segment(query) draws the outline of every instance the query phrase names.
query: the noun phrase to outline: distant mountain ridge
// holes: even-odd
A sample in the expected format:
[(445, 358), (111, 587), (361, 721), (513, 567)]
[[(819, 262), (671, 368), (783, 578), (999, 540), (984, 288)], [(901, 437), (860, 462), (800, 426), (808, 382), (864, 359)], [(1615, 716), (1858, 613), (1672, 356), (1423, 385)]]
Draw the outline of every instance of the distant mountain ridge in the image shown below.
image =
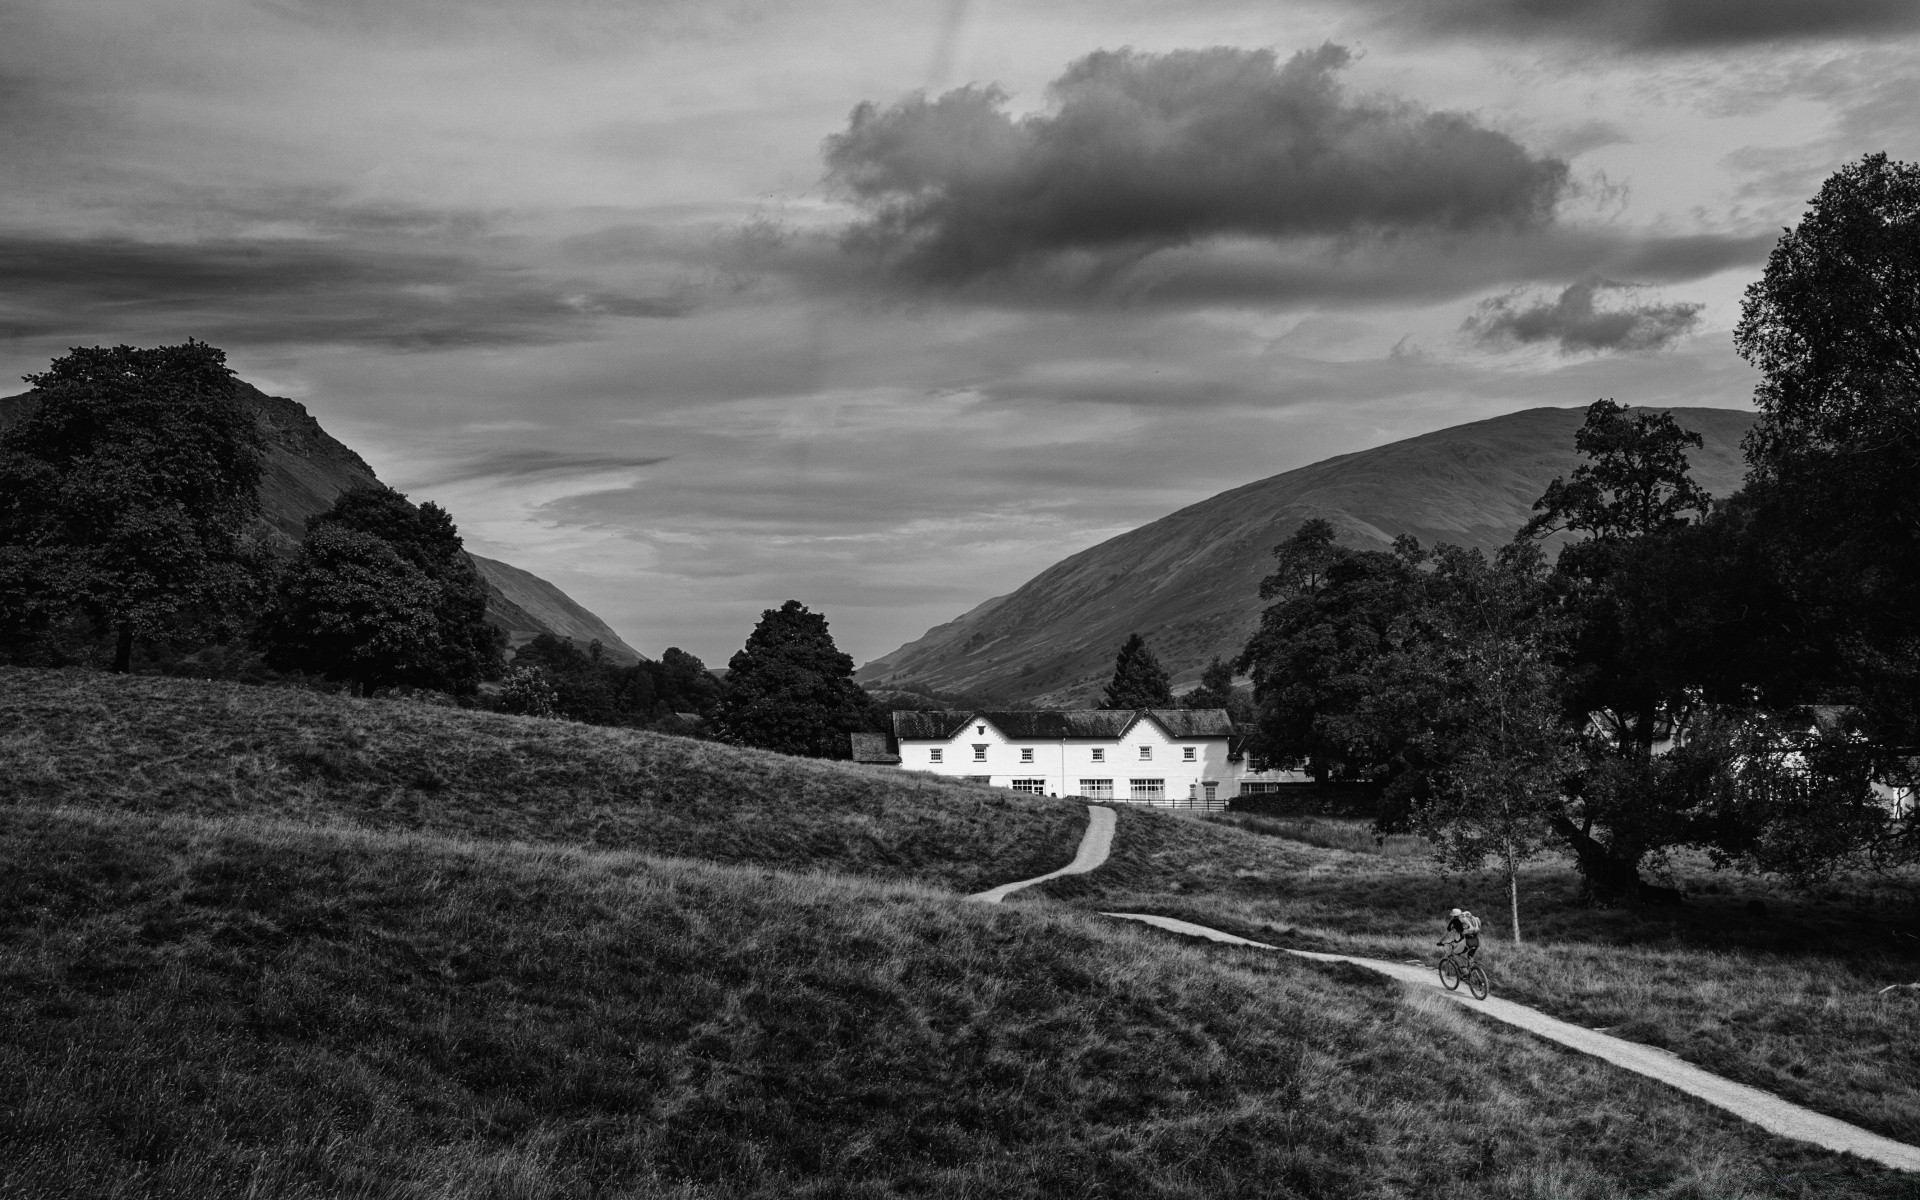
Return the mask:
[[(1535, 408), (1342, 455), (1226, 491), (1064, 559), (1008, 595), (996, 597), (860, 668), (855, 678), (871, 687), (911, 685), (994, 697), (1002, 701), (1072, 707), (1093, 701), (1106, 681), (1121, 641), (1137, 630), (1179, 683), (1192, 682), (1211, 657), (1234, 658), (1258, 623), (1258, 582), (1271, 570), (1271, 549), (1308, 518), (1327, 518), (1347, 545), (1380, 549), (1402, 534), (1493, 551), (1512, 537), (1552, 478), (1567, 475), (1581, 460), (1573, 445), (1585, 408)], [(1715, 497), (1737, 490), (1746, 470), (1739, 444), (1756, 414), (1729, 409), (1671, 408), (1675, 421), (1703, 437), (1703, 447), (1689, 454), (1694, 478)]]
[[(306, 519), (329, 508), (339, 493), (353, 486), (380, 483), (370, 466), (358, 454), (328, 434), (302, 404), (287, 398), (270, 396), (243, 381), (236, 381), (236, 396), (254, 413), (267, 445), (260, 488), (262, 532), (269, 541), (290, 552), (304, 534)], [(610, 659), (628, 666), (641, 658), (603, 621), (552, 584), (517, 567), (468, 552), (489, 591), (488, 619), (508, 632), (511, 645), (517, 648), (544, 632), (571, 639), (583, 647), (597, 639)], [(19, 418), (35, 404), (34, 392), (0, 398), (0, 430)]]

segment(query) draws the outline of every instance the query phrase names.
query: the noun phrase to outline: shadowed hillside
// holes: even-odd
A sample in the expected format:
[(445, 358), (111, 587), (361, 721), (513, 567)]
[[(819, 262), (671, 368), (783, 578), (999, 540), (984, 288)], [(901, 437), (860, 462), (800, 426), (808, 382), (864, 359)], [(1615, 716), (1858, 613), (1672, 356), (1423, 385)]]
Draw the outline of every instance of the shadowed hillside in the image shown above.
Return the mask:
[[(287, 398), (269, 396), (243, 381), (236, 381), (236, 395), (254, 414), (267, 444), (260, 489), (262, 530), (270, 542), (290, 551), (303, 535), (307, 518), (328, 508), (339, 493), (351, 487), (379, 482), (370, 466), (358, 454), (328, 434), (302, 404)], [(641, 657), (607, 625), (552, 584), (525, 571), (497, 561), (470, 554), (489, 592), (488, 619), (507, 631), (515, 648), (547, 632), (574, 640), (583, 647), (597, 638), (611, 660), (629, 666)], [(0, 398), (0, 430), (18, 418), (35, 403), (33, 392)]]
[[(989, 694), (1005, 700), (1069, 706), (1093, 701), (1111, 671), (1113, 656), (1129, 632), (1142, 632), (1178, 682), (1192, 682), (1212, 655), (1236, 656), (1258, 622), (1258, 582), (1270, 570), (1272, 547), (1310, 517), (1329, 519), (1348, 545), (1382, 549), (1400, 534), (1492, 550), (1509, 540), (1553, 477), (1568, 474), (1581, 461), (1572, 444), (1585, 409), (1538, 408), (1452, 428), (1327, 460), (1236, 488), (1078, 553), (1047, 569), (1012, 594), (992, 600), (861, 668), (856, 677), (865, 684), (913, 684), (948, 691)], [(1669, 409), (1681, 425), (1704, 436), (1704, 448), (1691, 454), (1694, 475), (1710, 493), (1721, 497), (1737, 489), (1746, 469), (1738, 444), (1754, 419), (1750, 412), (1707, 408)]]

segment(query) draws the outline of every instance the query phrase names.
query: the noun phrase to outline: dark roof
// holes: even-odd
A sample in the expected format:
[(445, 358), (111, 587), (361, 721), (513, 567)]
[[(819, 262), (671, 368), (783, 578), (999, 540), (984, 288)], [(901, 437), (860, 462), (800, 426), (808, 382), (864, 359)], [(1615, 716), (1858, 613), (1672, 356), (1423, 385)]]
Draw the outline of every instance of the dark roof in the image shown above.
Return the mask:
[(853, 761), (865, 763), (899, 764), (902, 760), (890, 744), (891, 739), (886, 734), (873, 732), (854, 732), (849, 734)]
[(1151, 718), (1172, 737), (1221, 737), (1233, 734), (1232, 722), (1224, 709), (1157, 709), (1145, 710), (1099, 709), (1060, 711), (964, 711), (960, 710), (898, 711), (892, 714), (897, 739), (948, 740), (975, 721), (990, 723), (1007, 739), (1119, 738), (1140, 718)]

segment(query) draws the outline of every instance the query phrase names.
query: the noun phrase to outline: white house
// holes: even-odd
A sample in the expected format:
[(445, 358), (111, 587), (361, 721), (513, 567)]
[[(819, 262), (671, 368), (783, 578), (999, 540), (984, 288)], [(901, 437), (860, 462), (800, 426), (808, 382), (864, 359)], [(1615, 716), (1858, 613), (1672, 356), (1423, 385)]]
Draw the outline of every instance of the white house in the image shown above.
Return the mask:
[(968, 779), (977, 783), (1035, 793), (1156, 804), (1220, 803), (1240, 793), (1247, 781), (1275, 782), (1305, 780), (1296, 773), (1250, 772), (1225, 709), (1068, 710), (1066, 711), (900, 711), (892, 714), (899, 766), (905, 769)]

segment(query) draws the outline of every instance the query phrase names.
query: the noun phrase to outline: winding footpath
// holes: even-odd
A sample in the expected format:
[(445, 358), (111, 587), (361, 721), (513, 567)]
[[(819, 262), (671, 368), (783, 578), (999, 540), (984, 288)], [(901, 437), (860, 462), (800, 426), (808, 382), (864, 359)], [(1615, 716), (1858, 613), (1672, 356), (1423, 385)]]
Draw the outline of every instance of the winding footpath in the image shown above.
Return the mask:
[[(1594, 1031), (1496, 997), (1477, 1002), (1468, 993), (1443, 989), (1434, 970), (1413, 964), (1276, 947), (1179, 919), (1136, 913), (1102, 913), (1108, 917), (1138, 922), (1177, 934), (1230, 945), (1285, 953), (1324, 962), (1346, 962), (1389, 976), (1406, 985), (1430, 989), (1485, 1016), (1672, 1086), (1776, 1134), (1834, 1151), (1850, 1153), (1894, 1169), (1920, 1173), (1920, 1149), (1792, 1103), (1770, 1093), (1714, 1075), (1666, 1051)], [(1115, 824), (1114, 810), (1089, 804), (1089, 824), (1074, 860), (1060, 870), (967, 897), (985, 903), (998, 903), (1010, 893), (1060, 876), (1090, 872), (1106, 862), (1111, 850)]]

